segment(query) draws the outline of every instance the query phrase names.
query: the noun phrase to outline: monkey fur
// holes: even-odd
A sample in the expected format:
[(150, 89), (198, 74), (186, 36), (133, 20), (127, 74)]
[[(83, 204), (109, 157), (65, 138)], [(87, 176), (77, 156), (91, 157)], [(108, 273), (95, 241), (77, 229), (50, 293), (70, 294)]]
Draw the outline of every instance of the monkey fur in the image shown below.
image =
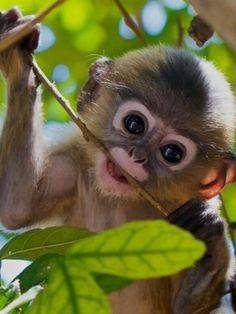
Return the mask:
[[(225, 233), (225, 225), (219, 215), (216, 196), (225, 185), (235, 180), (235, 160), (230, 152), (233, 144), (235, 119), (234, 96), (223, 75), (210, 63), (184, 51), (161, 46), (131, 52), (113, 61), (107, 58), (101, 58), (91, 68), (89, 78), (78, 99), (78, 109), (87, 127), (103, 141), (119, 164), (140, 182), (152, 195), (157, 196), (170, 213), (167, 220), (188, 230), (207, 245), (207, 253), (193, 268), (168, 278), (138, 281), (110, 297), (113, 314), (159, 314), (231, 313), (230, 307), (225, 310), (213, 310), (221, 305), (221, 298), (233, 274), (234, 260), (231, 256)], [(90, 142), (86, 142), (77, 126), (71, 123), (53, 127), (49, 135), (44, 136), (39, 87), (29, 62), (30, 55), (38, 44), (39, 30), (36, 26), (31, 34), (19, 43), (0, 53), (0, 68), (6, 82), (7, 110), (0, 145), (0, 217), (2, 225), (9, 229), (25, 227), (39, 223), (43, 225), (62, 224), (83, 227), (99, 232), (133, 220), (160, 219), (160, 214), (145, 201), (140, 198), (112, 162)], [(16, 8), (0, 14), (0, 40), (15, 26), (27, 21)]]

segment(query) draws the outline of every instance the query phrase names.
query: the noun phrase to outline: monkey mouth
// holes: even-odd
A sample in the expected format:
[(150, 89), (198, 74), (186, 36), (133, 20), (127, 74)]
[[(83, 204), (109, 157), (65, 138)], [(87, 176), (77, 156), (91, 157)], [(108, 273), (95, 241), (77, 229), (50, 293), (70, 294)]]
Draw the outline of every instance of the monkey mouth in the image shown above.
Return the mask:
[(98, 185), (102, 193), (108, 193), (109, 195), (113, 195), (119, 197), (126, 197), (129, 195), (133, 195), (134, 190), (125, 177), (114, 163), (109, 159), (102, 153), (98, 153), (97, 155), (97, 159), (96, 176)]
[(116, 180), (117, 181), (121, 183), (129, 184), (128, 180), (126, 178), (122, 173), (118, 167), (110, 160), (108, 158), (107, 163), (107, 170), (110, 176)]

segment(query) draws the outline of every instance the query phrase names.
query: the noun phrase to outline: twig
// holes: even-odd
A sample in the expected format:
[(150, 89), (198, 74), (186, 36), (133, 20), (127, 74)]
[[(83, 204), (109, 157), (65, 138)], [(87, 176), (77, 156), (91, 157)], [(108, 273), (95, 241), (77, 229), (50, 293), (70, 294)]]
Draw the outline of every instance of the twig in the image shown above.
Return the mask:
[(130, 184), (142, 198), (149, 202), (152, 206), (162, 213), (165, 217), (168, 213), (160, 204), (160, 201), (155, 199), (149, 192), (145, 190), (137, 180), (128, 173), (119, 165), (106, 147), (87, 127), (73, 110), (70, 105), (68, 101), (63, 97), (57, 89), (56, 86), (51, 83), (42, 71), (38, 66), (34, 60), (32, 64), (34, 72), (38, 79), (43, 83), (46, 88), (57, 100), (63, 107), (70, 117), (75, 122), (82, 132), (84, 137), (88, 141), (90, 141), (108, 157), (118, 168), (125, 177)]
[(185, 28), (183, 26), (182, 21), (180, 17), (181, 16), (177, 16), (176, 23), (177, 25), (178, 37), (176, 45), (178, 48), (182, 48), (184, 45), (184, 36)]
[(146, 46), (147, 44), (147, 43), (136, 23), (134, 21), (130, 15), (124, 7), (120, 0), (113, 0), (114, 2), (117, 6), (121, 12), (124, 18), (124, 20), (125, 22), (136, 35), (138, 37), (142, 44)]
[(5, 38), (0, 41), (0, 52), (4, 50), (24, 37), (30, 33), (35, 25), (40, 22), (50, 13), (55, 9), (62, 4), (68, 0), (57, 0), (36, 16), (35, 18), (23, 25), (19, 25), (9, 32), (9, 34)]

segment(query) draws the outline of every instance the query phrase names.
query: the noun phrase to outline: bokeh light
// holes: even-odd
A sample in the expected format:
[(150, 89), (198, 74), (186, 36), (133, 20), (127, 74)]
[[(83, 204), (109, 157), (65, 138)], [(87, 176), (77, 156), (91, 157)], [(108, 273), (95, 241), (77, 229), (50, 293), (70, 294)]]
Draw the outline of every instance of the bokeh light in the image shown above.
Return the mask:
[(188, 14), (191, 16), (195, 16), (197, 14), (193, 7), (190, 5), (188, 5), (187, 10)]
[(205, 49), (210, 43), (210, 41), (207, 41), (202, 47), (198, 47), (194, 40), (189, 36), (186, 36), (185, 39), (185, 43), (188, 48), (194, 51), (197, 51)]
[(36, 51), (37, 52), (42, 52), (48, 49), (55, 43), (56, 39), (56, 37), (54, 33), (51, 28), (45, 25), (41, 25), (40, 30), (40, 38), (39, 45)]
[(212, 42), (218, 45), (220, 45), (224, 43), (224, 40), (215, 33), (214, 33), (210, 40)]
[(56, 82), (57, 83), (61, 83), (66, 81), (70, 76), (70, 72), (69, 68), (65, 65), (63, 64), (59, 64), (54, 67), (52, 75), (52, 80)]
[(162, 0), (163, 4), (167, 7), (173, 10), (180, 10), (186, 7), (187, 5), (185, 1), (181, 0)]
[(22, 260), (3, 260), (1, 266), (1, 277), (6, 285), (8, 284), (19, 274), (28, 266), (32, 263), (31, 262)]
[(62, 91), (63, 95), (68, 95), (73, 93), (77, 90), (78, 84), (75, 82), (74, 82), (71, 84)]
[[(132, 39), (136, 36), (134, 32), (127, 26), (124, 20), (124, 18), (121, 18), (120, 22), (119, 23), (119, 33), (121, 37), (128, 40)], [(132, 17), (134, 20), (135, 21), (134, 17)]]
[(155, 1), (150, 1), (145, 5), (143, 9), (141, 19), (142, 17), (142, 22), (144, 30), (150, 35), (154, 36), (160, 34), (164, 28), (167, 22), (167, 15), (165, 10), (163, 6), (159, 3)]

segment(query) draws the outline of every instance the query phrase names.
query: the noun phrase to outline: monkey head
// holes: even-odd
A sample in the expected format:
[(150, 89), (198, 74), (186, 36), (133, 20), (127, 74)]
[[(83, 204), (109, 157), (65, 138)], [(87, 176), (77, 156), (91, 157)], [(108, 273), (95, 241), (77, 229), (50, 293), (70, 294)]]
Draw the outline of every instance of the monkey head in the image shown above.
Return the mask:
[[(131, 52), (114, 61), (104, 58), (100, 59), (91, 67), (89, 79), (81, 93), (78, 102), (78, 108), (89, 129), (97, 135), (109, 149), (115, 159), (126, 171), (140, 182), (151, 193), (167, 204), (172, 202), (180, 204), (194, 197), (210, 198), (214, 196), (228, 183), (235, 179), (235, 161), (229, 153), (232, 147), (234, 134), (235, 116), (234, 98), (228, 83), (223, 76), (211, 63), (183, 51), (164, 47), (154, 47)], [(125, 178), (114, 164), (105, 155), (90, 144), (88, 151), (92, 165), (94, 180), (98, 189), (104, 194), (108, 194), (120, 198), (136, 198), (135, 193)]]

